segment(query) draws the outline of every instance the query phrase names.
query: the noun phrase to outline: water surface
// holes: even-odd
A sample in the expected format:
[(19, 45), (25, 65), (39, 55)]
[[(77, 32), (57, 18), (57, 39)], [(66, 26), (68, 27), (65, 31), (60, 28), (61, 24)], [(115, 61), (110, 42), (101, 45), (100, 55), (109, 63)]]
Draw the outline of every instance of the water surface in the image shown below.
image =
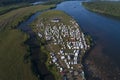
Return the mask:
[[(104, 59), (107, 58), (110, 60), (106, 63), (110, 64), (114, 63), (120, 70), (120, 20), (113, 19), (105, 16), (103, 16), (99, 14), (94, 13), (87, 10), (83, 7), (81, 1), (67, 1), (62, 3), (58, 5), (57, 6), (56, 10), (61, 10), (67, 13), (75, 19), (79, 24), (84, 31), (85, 32), (87, 32), (92, 36), (96, 43), (95, 47), (90, 53), (90, 55), (93, 54), (97, 56), (101, 55), (101, 54), (106, 58), (101, 58), (103, 57), (101, 56), (101, 57), (98, 62), (99, 63), (100, 61), (101, 65), (100, 63), (101, 66), (104, 65), (106, 59)], [(111, 66), (106, 64), (105, 67), (106, 69), (110, 71), (114, 70), (114, 67)], [(115, 74), (111, 72), (111, 75), (115, 75)], [(120, 79), (116, 79), (114, 80), (118, 80)]]

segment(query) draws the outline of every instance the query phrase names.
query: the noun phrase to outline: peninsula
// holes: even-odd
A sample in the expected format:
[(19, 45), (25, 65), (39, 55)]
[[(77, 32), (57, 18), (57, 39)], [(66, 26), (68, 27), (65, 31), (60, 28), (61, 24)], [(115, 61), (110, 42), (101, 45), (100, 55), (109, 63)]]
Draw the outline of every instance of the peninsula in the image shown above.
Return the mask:
[(48, 56), (48, 58), (46, 62), (45, 62), (50, 71), (55, 75), (56, 75), (56, 80), (75, 80), (73, 79), (80, 80), (85, 80), (84, 74), (83, 67), (81, 62), (84, 55), (86, 51), (90, 48), (90, 44), (89, 41), (84, 34), (80, 28), (80, 27), (75, 20), (65, 13), (61, 11), (55, 10), (51, 10), (49, 11), (43, 12), (34, 22), (32, 26), (33, 29), (35, 33), (39, 36), (40, 40), (44, 41), (44, 44), (42, 45), (41, 46), (45, 48), (46, 52), (47, 51), (49, 52), (45, 54), (49, 55)]

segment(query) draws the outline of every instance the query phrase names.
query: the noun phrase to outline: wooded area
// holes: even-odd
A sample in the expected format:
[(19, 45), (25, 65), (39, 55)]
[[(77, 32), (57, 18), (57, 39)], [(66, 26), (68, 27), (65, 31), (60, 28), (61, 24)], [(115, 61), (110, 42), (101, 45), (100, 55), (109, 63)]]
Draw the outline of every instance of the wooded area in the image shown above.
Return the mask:
[(21, 3), (27, 2), (26, 3), (38, 1), (48, 1), (46, 0), (0, 0), (0, 6), (12, 4)]

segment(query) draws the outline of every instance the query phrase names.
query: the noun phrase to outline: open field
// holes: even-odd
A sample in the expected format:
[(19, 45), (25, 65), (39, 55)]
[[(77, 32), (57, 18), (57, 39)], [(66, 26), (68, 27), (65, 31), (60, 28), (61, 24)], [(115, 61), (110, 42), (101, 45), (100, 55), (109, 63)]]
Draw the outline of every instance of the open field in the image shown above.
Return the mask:
[[(39, 20), (40, 18), (41, 20), (43, 16), (45, 19), (44, 23), (45, 21), (46, 24), (50, 24), (49, 23), (52, 25), (54, 25), (54, 23), (52, 23), (51, 24), (51, 19), (58, 17), (59, 17), (63, 20), (61, 20), (62, 23), (70, 25), (70, 24), (69, 20), (72, 19), (69, 15), (66, 15), (66, 13), (58, 10), (54, 11), (55, 10), (51, 11), (52, 10), (45, 12), (45, 13), (40, 15), (39, 17), (38, 15), (38, 20), (37, 18), (35, 22)], [(33, 23), (31, 24), (36, 26), (36, 24)], [(56, 25), (60, 26), (57, 24), (56, 24)], [(49, 18), (49, 22), (48, 20)], [(53, 15), (54, 15), (54, 16), (53, 17)], [(34, 28), (34, 27), (33, 26), (33, 28)]]
[(1, 32), (0, 35), (0, 46), (1, 44), (0, 49), (0, 80), (37, 80), (37, 79), (32, 73), (30, 66), (31, 65), (30, 63), (30, 59), (27, 64), (26, 62), (25, 64), (24, 55), (29, 53), (27, 51), (28, 49), (29, 48), (25, 45), (24, 44), (24, 40), (25, 42), (28, 37), (27, 35), (17, 30), (6, 30), (5, 32)]
[(48, 9), (55, 6), (56, 5), (44, 5), (46, 6), (42, 5), (38, 5), (36, 6), (32, 6), (18, 9), (11, 11), (10, 12), (0, 16), (0, 30), (4, 28), (8, 28), (6, 29), (10, 28), (14, 28), (21, 22), (22, 22), (30, 16), (36, 12), (43, 10)]
[(25, 45), (24, 44), (24, 40), (25, 42), (27, 38), (28, 40), (28, 36), (20, 31), (18, 30), (8, 30), (4, 32), (1, 32), (0, 35), (0, 65), (1, 63), (0, 68), (0, 80), (37, 80), (37, 79), (32, 73), (30, 66), (31, 65), (29, 60), (27, 64), (26, 62), (25, 64), (24, 55), (29, 53), (27, 51), (28, 49), (29, 48)]
[(120, 2), (83, 2), (83, 4), (85, 7), (86, 8), (91, 11), (103, 14), (108, 16), (117, 17), (115, 18), (120, 18)]
[[(0, 6), (10, 5), (20, 3), (29, 3), (37, 1), (38, 1), (40, 0), (0, 0)], [(40, 1), (45, 1), (46, 0), (42, 0)]]
[(44, 10), (55, 6), (53, 5), (36, 5), (38, 6), (33, 6), (22, 8), (16, 9), (9, 12), (0, 16), (0, 80), (37, 80), (37, 77), (33, 75), (33, 71), (32, 73), (31, 69), (30, 65), (31, 67), (30, 59), (27, 60), (27, 61), (24, 59), (26, 54), (29, 54), (29, 50), (28, 46), (27, 46), (23, 43), (30, 37), (24, 33), (23, 33), (19, 30), (16, 29), (17, 25), (19, 24), (33, 14), (38, 11)]
[(0, 9), (0, 15), (4, 14), (12, 10), (17, 9), (22, 7), (26, 7), (31, 5), (26, 3), (20, 3), (22, 4), (17, 4), (5, 6), (1, 6)]
[(42, 4), (47, 5), (54, 4), (58, 4), (62, 2), (62, 1), (66, 1), (64, 0), (50, 0), (52, 1), (48, 1)]

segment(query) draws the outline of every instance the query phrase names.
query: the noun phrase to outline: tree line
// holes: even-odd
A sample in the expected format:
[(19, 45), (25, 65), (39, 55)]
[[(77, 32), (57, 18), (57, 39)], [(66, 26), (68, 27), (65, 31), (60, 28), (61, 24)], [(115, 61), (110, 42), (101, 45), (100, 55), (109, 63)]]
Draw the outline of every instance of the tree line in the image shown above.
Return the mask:
[[(0, 0), (0, 6), (4, 6), (4, 5), (16, 4), (16, 3), (29, 3), (29, 2), (36, 2), (36, 1), (47, 1), (47, 0)], [(48, 1), (49, 1), (49, 0)]]

